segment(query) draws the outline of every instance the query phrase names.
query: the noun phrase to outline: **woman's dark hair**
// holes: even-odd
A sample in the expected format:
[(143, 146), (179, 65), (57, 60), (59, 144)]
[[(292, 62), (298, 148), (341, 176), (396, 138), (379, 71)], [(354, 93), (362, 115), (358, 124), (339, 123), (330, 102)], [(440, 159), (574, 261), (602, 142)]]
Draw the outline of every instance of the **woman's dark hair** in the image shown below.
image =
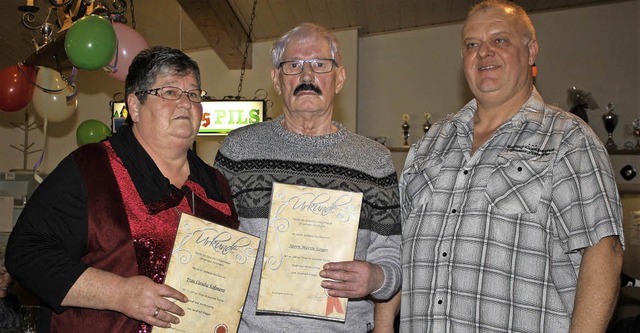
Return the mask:
[[(130, 110), (127, 101), (128, 96), (133, 93), (137, 96), (141, 103), (144, 104), (148, 94), (136, 94), (136, 92), (145, 91), (151, 89), (159, 74), (164, 74), (184, 76), (192, 74), (195, 76), (199, 89), (201, 86), (201, 82), (199, 66), (195, 61), (178, 49), (160, 46), (156, 46), (141, 51), (133, 60), (129, 68), (125, 83), (125, 103), (128, 111)], [(132, 120), (128, 116), (126, 121), (128, 125), (132, 125)]]

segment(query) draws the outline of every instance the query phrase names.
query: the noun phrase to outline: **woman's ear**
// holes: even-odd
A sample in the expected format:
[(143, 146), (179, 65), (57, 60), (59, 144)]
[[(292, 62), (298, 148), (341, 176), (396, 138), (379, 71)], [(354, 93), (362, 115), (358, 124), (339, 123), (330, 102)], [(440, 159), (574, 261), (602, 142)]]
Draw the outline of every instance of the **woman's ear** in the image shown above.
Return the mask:
[(132, 93), (127, 96), (127, 101), (129, 116), (131, 119), (133, 123), (138, 122), (140, 114), (140, 108), (141, 104), (140, 101), (137, 96), (133, 93)]

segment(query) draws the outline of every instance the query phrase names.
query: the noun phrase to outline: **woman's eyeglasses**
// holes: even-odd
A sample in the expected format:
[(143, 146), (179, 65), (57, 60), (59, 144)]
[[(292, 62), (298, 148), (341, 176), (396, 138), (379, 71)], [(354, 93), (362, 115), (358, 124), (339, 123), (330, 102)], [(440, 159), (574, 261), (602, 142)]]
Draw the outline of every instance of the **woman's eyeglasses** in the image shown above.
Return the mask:
[(134, 92), (136, 95), (141, 94), (148, 94), (158, 96), (164, 99), (169, 100), (179, 100), (184, 93), (190, 101), (196, 103), (200, 103), (203, 101), (203, 97), (206, 95), (206, 91), (199, 89), (192, 89), (185, 91), (177, 87), (169, 86), (157, 88), (141, 91)]

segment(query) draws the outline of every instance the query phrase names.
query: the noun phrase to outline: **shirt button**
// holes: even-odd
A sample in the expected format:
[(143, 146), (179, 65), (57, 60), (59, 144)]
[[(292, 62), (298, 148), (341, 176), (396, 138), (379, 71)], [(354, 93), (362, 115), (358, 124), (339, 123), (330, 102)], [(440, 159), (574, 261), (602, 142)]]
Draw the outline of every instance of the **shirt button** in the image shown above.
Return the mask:
[(457, 211), (458, 210), (454, 209), (453, 208), (452, 213), (456, 213)]
[(523, 171), (522, 170), (522, 167), (518, 167), (517, 170), (519, 172)]
[(441, 304), (444, 302), (442, 300), (437, 300), (439, 301), (436, 303)]
[(445, 253), (444, 251), (442, 254), (443, 257), (446, 257), (447, 255), (446, 251)]
[(468, 170), (464, 170), (463, 173), (465, 175), (469, 174), (468, 173)]

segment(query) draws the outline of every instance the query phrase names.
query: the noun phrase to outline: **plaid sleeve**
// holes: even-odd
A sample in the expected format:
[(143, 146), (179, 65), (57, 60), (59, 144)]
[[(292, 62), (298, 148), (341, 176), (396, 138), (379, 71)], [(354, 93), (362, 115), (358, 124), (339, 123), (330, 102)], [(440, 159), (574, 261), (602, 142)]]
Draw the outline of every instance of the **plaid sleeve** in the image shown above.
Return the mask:
[(554, 166), (552, 206), (557, 218), (556, 229), (560, 238), (567, 248), (569, 253), (595, 244), (603, 237), (614, 235), (618, 235), (623, 243), (622, 222), (622, 207), (610, 161), (606, 150), (600, 141), (591, 130), (578, 126), (567, 134), (563, 148), (558, 157)]

